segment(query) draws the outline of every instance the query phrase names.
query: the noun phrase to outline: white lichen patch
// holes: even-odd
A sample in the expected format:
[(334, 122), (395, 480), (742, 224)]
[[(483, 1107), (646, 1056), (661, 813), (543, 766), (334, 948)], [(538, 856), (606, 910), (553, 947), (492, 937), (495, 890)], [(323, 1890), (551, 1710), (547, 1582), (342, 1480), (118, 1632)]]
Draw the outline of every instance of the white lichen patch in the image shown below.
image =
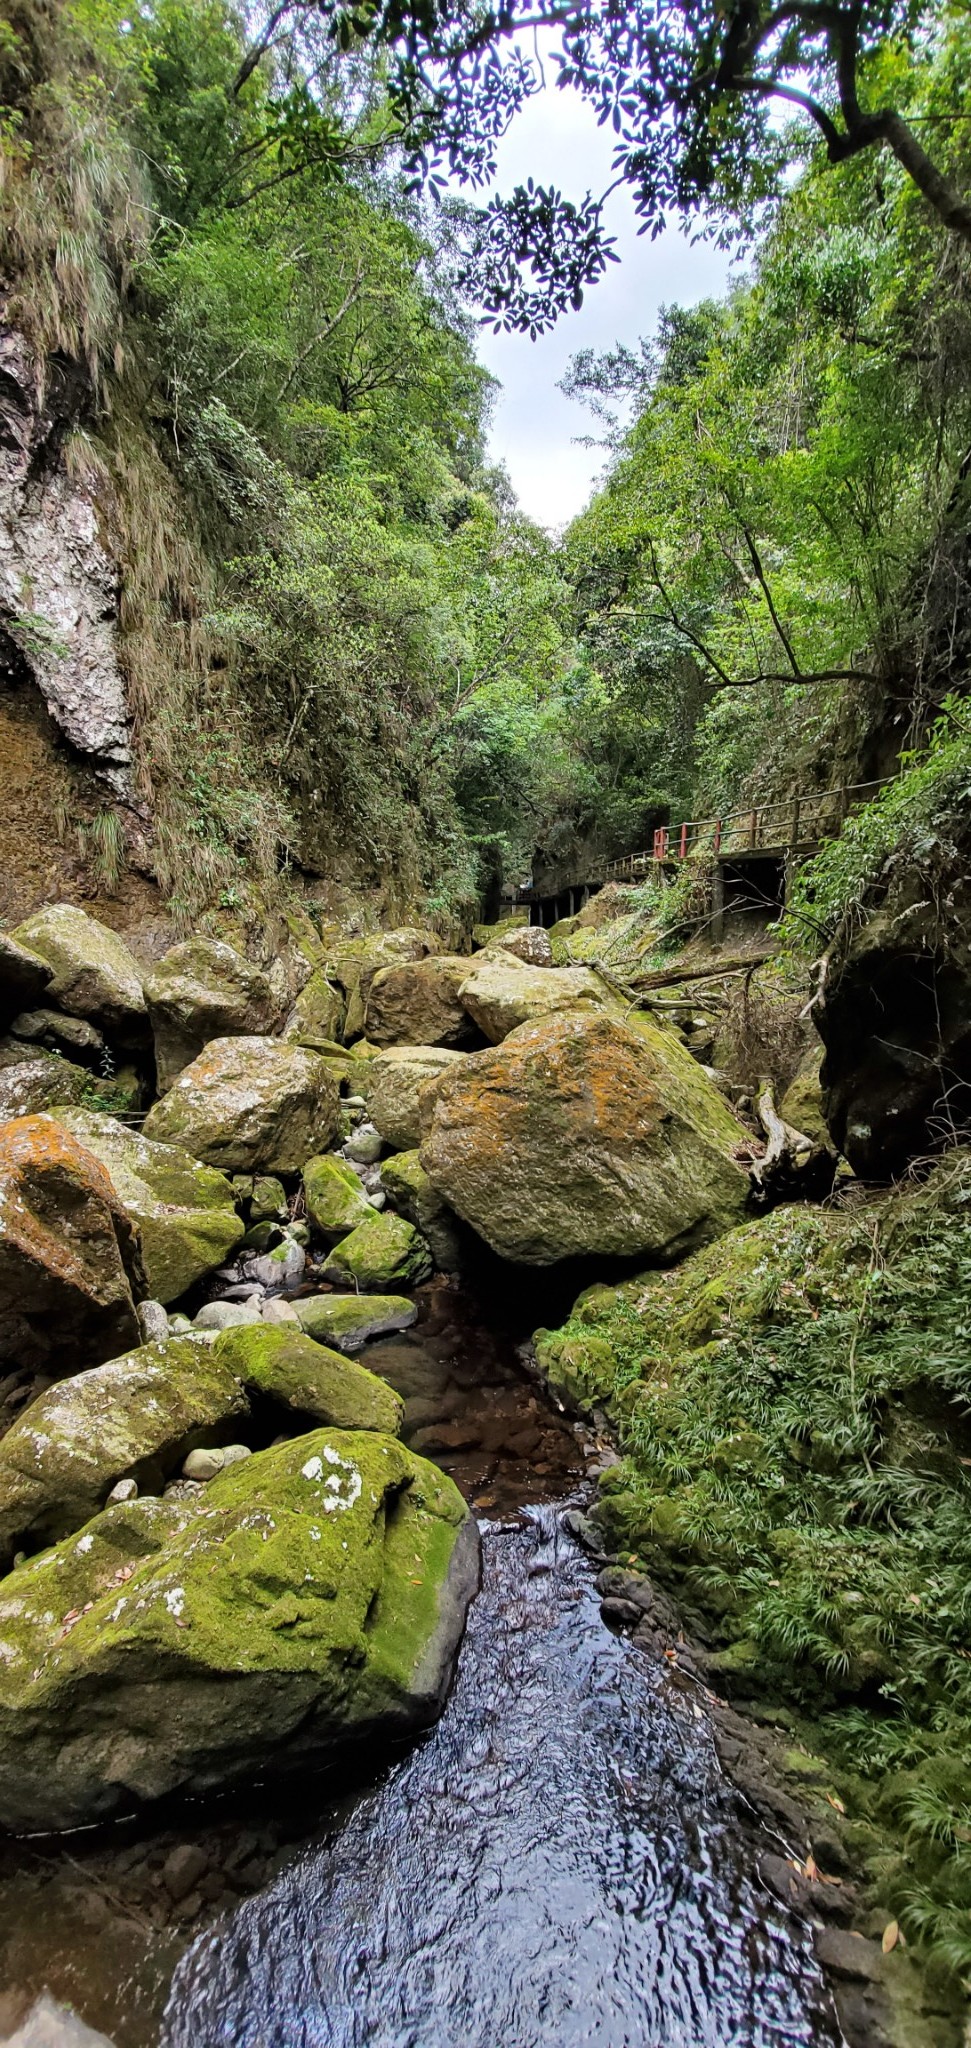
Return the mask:
[(174, 1587), (165, 1592), (164, 1599), (166, 1607), (171, 1616), (176, 1620), (180, 1619), (184, 1611), (185, 1599), (184, 1589), (180, 1587)]
[(321, 1505), (325, 1512), (346, 1511), (354, 1506), (361, 1494), (363, 1485), (362, 1476), (353, 1461), (344, 1459), (329, 1445), (323, 1448), (323, 1459), (335, 1469), (327, 1478), (323, 1479), (323, 1464), (321, 1456), (315, 1454), (302, 1469), (302, 1476), (312, 1482), (322, 1481)]
[(93, 1548), (93, 1536), (90, 1534), (86, 1534), (79, 1538), (76, 1547), (77, 1552), (81, 1554), (86, 1554)]

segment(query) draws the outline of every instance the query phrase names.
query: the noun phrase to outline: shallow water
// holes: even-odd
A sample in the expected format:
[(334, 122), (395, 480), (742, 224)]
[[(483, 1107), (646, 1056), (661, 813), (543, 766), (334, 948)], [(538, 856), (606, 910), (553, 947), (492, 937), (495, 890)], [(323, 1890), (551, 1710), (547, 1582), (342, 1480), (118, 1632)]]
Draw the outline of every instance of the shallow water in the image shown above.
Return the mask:
[(779, 2048), (779, 2043), (828, 2048), (840, 2038), (803, 1930), (754, 1884), (735, 1797), (721, 1776), (702, 1709), (671, 1685), (662, 1666), (603, 1627), (590, 1566), (550, 1506), (533, 1509), (515, 1526), (485, 1525), (483, 1593), (474, 1605), (452, 1695), (439, 1726), (356, 1804), (326, 1842), (302, 1853), (271, 1886), (197, 1939), (176, 1970), (162, 2027), (163, 2048), (541, 2048), (628, 2048)]

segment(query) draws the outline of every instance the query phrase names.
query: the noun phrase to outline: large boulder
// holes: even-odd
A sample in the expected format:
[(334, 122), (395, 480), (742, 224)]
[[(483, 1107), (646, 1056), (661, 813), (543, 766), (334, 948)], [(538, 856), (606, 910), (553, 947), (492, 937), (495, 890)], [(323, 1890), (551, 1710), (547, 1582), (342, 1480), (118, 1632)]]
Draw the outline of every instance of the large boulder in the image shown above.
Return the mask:
[(497, 951), (477, 958), (458, 990), (462, 1004), (489, 1040), (496, 1045), (525, 1022), (553, 1011), (580, 1006), (601, 1007), (611, 999), (603, 982), (586, 967), (562, 968), (552, 973), (548, 968), (532, 967), (511, 955)]
[(0, 1825), (15, 1831), (63, 1830), (172, 1795), (196, 1796), (287, 1768), (296, 1778), (329, 1761), (341, 1746), (414, 1734), (434, 1720), (444, 1701), (479, 1563), (476, 1527), (452, 1482), (392, 1437), (327, 1429), (273, 1448), (222, 1472), (192, 1501), (141, 1499), (109, 1508), (75, 1536), (21, 1568), (0, 1586)]
[(407, 927), (341, 941), (329, 952), (327, 974), (344, 990), (347, 1002), (343, 1036), (350, 1043), (364, 1034), (367, 1003), (374, 976), (388, 965), (418, 960), (443, 952), (441, 940), (433, 932)]
[(58, 1104), (79, 1105), (92, 1093), (93, 1077), (89, 1071), (66, 1059), (11, 1039), (0, 1042), (0, 1122), (41, 1112)]
[(551, 967), (554, 963), (553, 947), (548, 931), (539, 925), (523, 925), (503, 934), (491, 944), (489, 949), (508, 954), (533, 967)]
[(148, 1042), (149, 1028), (141, 970), (122, 938), (77, 907), (66, 904), (47, 905), (23, 922), (11, 935), (17, 944), (45, 960), (52, 970), (45, 997), (70, 1014), (94, 1021), (118, 1044), (138, 1046)]
[(669, 1032), (640, 1019), (636, 1032), (603, 1011), (567, 1010), (520, 1027), (499, 1048), (477, 1055), (438, 1082), (420, 1155), (422, 1166), (449, 1203), (501, 1256), (541, 1266), (580, 1254), (668, 1259), (741, 1221), (748, 1194), (748, 1176), (730, 1155), (746, 1138), (713, 1085)]
[(340, 990), (334, 986), (323, 971), (317, 969), (308, 978), (286, 1020), (282, 1034), (286, 1042), (305, 1044), (322, 1050), (340, 1040), (344, 1026), (346, 1004)]
[(245, 1225), (236, 1210), (234, 1190), (222, 1173), (190, 1156), (183, 1148), (153, 1140), (108, 1116), (84, 1109), (60, 1111), (58, 1120), (103, 1164), (122, 1203), (140, 1230), (146, 1281), (151, 1297), (166, 1304), (176, 1300), (208, 1272), (224, 1263), (244, 1234)]
[(391, 1211), (378, 1212), (371, 1208), (370, 1215), (336, 1245), (329, 1254), (324, 1271), (326, 1279), (341, 1285), (353, 1286), (365, 1293), (381, 1294), (418, 1285), (432, 1274), (432, 1261), (427, 1244), (413, 1225), (402, 1216)]
[(41, 1002), (53, 976), (53, 970), (49, 962), (5, 933), (0, 933), (0, 1023), (5, 1023), (16, 1014)]
[(466, 1058), (467, 1054), (442, 1047), (408, 1045), (391, 1047), (367, 1065), (362, 1085), (370, 1119), (385, 1142), (402, 1150), (410, 1150), (418, 1145), (421, 1133), (419, 1095), (424, 1085)]
[(302, 1330), (322, 1345), (331, 1346), (343, 1353), (355, 1353), (371, 1340), (402, 1331), (416, 1322), (418, 1313), (416, 1304), (405, 1296), (363, 1296), (331, 1294), (296, 1297), (292, 1305)]
[(468, 957), (444, 955), (381, 970), (372, 980), (366, 1013), (367, 1039), (379, 1048), (402, 1043), (423, 1047), (462, 1046), (476, 1042), (474, 1028), (458, 993), (470, 968)]
[(462, 1225), (422, 1167), (418, 1150), (397, 1152), (383, 1163), (380, 1170), (381, 1186), (393, 1207), (419, 1230), (428, 1244), (436, 1267), (446, 1273), (458, 1272), (462, 1264)]
[(304, 1196), (308, 1220), (323, 1236), (333, 1239), (345, 1236), (373, 1212), (359, 1174), (343, 1159), (334, 1155), (323, 1155), (308, 1160), (303, 1171)]
[(0, 1126), (0, 1358), (23, 1360), (63, 1355), (65, 1362), (84, 1363), (116, 1354), (139, 1339), (134, 1305), (146, 1292), (137, 1232), (101, 1163), (54, 1119), (41, 1115), (15, 1119)]
[(195, 937), (173, 947), (153, 969), (145, 984), (145, 997), (154, 1038), (158, 1086), (163, 1093), (211, 1040), (238, 1035), (250, 1036), (271, 1033), (280, 1020), (279, 1006), (266, 974), (227, 943), (206, 937)]
[(339, 1123), (339, 1095), (337, 1085), (318, 1054), (266, 1037), (230, 1037), (215, 1040), (181, 1073), (166, 1095), (152, 1108), (143, 1126), (146, 1137), (182, 1146), (195, 1157), (229, 1171), (299, 1172), (309, 1157), (326, 1150), (337, 1134)]

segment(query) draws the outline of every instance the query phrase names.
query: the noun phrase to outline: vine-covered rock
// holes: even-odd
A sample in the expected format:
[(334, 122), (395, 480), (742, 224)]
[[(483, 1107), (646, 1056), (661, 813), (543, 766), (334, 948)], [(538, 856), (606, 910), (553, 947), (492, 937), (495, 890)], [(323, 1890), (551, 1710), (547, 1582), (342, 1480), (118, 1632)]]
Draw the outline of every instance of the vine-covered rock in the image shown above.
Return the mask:
[(266, 974), (227, 943), (206, 937), (195, 937), (171, 948), (153, 969), (145, 984), (145, 996), (154, 1039), (159, 1090), (165, 1092), (177, 1076), (213, 1039), (239, 1035), (257, 1035), (271, 1032), (279, 1021), (279, 1006)]
[(299, 1172), (309, 1157), (326, 1150), (338, 1133), (340, 1093), (319, 1055), (268, 1037), (237, 1037), (216, 1039), (181, 1074), (145, 1120), (144, 1131), (147, 1137), (182, 1146), (193, 1156), (229, 1171)]
[(222, 1173), (199, 1162), (181, 1147), (158, 1142), (123, 1125), (110, 1116), (86, 1110), (64, 1110), (57, 1119), (103, 1164), (122, 1203), (140, 1229), (146, 1281), (151, 1296), (165, 1304), (176, 1300), (200, 1278), (223, 1263), (242, 1238), (245, 1227), (236, 1209), (233, 1189)]
[(415, 1045), (393, 1046), (368, 1064), (363, 1085), (369, 1116), (385, 1142), (402, 1150), (413, 1149), (419, 1142), (421, 1131), (419, 1096), (424, 1085), (467, 1057), (464, 1053), (442, 1047)]
[(122, 938), (77, 907), (64, 903), (48, 905), (24, 921), (11, 936), (17, 944), (42, 958), (53, 971), (45, 996), (71, 1015), (87, 1018), (102, 1026), (111, 1038), (122, 1044), (141, 1045), (148, 1041), (148, 1020), (141, 970)]
[(496, 1049), (475, 1056), (438, 1083), (420, 1155), (423, 1168), (452, 1207), (502, 1256), (540, 1266), (581, 1254), (667, 1258), (732, 1226), (744, 1214), (750, 1182), (731, 1154), (745, 1136), (712, 1084), (670, 1033), (640, 1018), (635, 1031), (600, 1010), (568, 1010), (520, 1027)]
[(0, 1126), (0, 1357), (17, 1359), (60, 1356), (67, 1362), (99, 1361), (139, 1341), (134, 1303), (147, 1293), (137, 1232), (99, 1161), (53, 1118), (41, 1115), (15, 1119)]
[(430, 1277), (432, 1262), (428, 1247), (421, 1235), (404, 1217), (391, 1211), (378, 1212), (372, 1208), (368, 1217), (332, 1249), (323, 1272), (328, 1279), (344, 1285), (352, 1285), (366, 1292), (382, 1293), (398, 1288), (413, 1287)]
[(479, 1565), (476, 1527), (452, 1482), (391, 1437), (326, 1429), (230, 1466), (191, 1501), (141, 1499), (109, 1508), (77, 1535), (23, 1567), (0, 1585), (0, 1826), (62, 1830), (173, 1794), (198, 1795), (283, 1768), (302, 1773), (327, 1761), (344, 1744), (413, 1734), (433, 1721), (443, 1702)]

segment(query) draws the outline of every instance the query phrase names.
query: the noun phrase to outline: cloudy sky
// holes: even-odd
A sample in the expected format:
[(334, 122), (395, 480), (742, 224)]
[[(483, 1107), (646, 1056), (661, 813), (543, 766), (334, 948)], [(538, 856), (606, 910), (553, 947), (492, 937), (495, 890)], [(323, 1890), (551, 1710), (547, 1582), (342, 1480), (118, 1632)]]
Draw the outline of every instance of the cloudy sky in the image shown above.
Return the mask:
[[(603, 452), (574, 445), (592, 423), (584, 408), (556, 389), (571, 356), (582, 347), (605, 348), (620, 340), (632, 344), (651, 330), (660, 303), (689, 303), (722, 290), (728, 277), (728, 256), (705, 244), (694, 246), (674, 230), (654, 241), (637, 237), (635, 216), (623, 190), (610, 200), (609, 224), (622, 259), (587, 296), (581, 313), (564, 316), (553, 330), (536, 342), (482, 328), (479, 355), (503, 386), (496, 403), (490, 453), (507, 466), (524, 511), (544, 525), (558, 528), (583, 508), (603, 463)], [(497, 189), (506, 192), (532, 175), (538, 183), (555, 184), (570, 198), (581, 199), (587, 188), (597, 194), (611, 183), (611, 133), (598, 128), (593, 113), (576, 94), (549, 87), (529, 102), (501, 145)]]

